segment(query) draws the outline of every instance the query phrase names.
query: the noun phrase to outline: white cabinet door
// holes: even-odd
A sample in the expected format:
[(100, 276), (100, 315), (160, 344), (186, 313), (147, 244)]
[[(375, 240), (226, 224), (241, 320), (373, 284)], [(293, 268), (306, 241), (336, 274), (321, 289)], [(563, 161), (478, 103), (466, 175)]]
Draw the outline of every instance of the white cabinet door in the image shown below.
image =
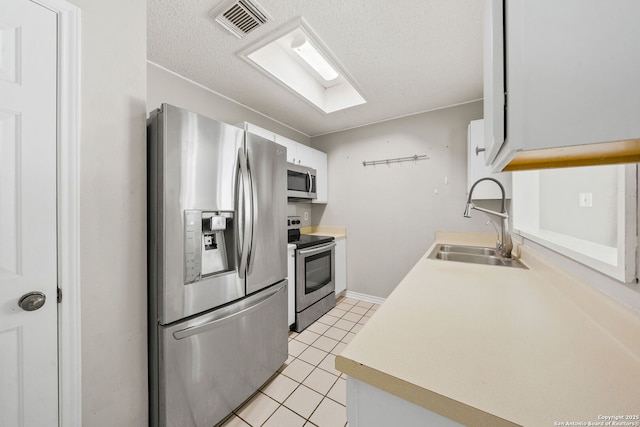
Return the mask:
[(347, 284), (347, 264), (346, 260), (347, 252), (347, 241), (345, 237), (345, 239), (336, 240), (335, 257), (335, 292), (336, 296), (346, 292)]
[(57, 263), (56, 182), (57, 106), (57, 14), (29, 0), (1, 0), (0, 5), (0, 142), (0, 426), (58, 426), (58, 370)]
[(312, 203), (328, 203), (328, 171), (327, 154), (318, 150), (312, 149), (313, 160), (310, 166), (316, 169), (316, 178), (317, 198)]
[[(506, 198), (511, 198), (512, 192), (512, 181), (511, 172), (493, 173), (491, 167), (486, 165), (484, 161), (484, 152), (482, 151), (485, 147), (484, 142), (484, 126), (485, 120), (479, 120), (471, 121), (468, 127), (467, 173), (467, 195), (473, 184), (478, 180), (485, 177), (490, 177), (499, 180), (505, 189)], [(494, 183), (489, 181), (483, 181), (476, 186), (473, 193), (473, 200), (490, 199), (502, 199), (500, 188)]]
[(292, 163), (298, 164), (296, 160), (297, 156), (298, 146), (302, 145), (297, 142), (285, 137), (275, 134), (275, 142), (286, 147), (287, 149), (287, 162)]
[(288, 312), (288, 325), (290, 326), (295, 323), (295, 245), (288, 245)]
[(318, 151), (306, 145), (302, 144), (298, 144), (297, 148), (296, 153), (297, 158), (295, 159), (295, 163), (300, 165), (307, 166), (315, 168), (313, 164), (315, 159), (314, 156), (314, 151)]
[[(504, 11), (506, 63), (506, 135), (500, 135), (505, 114), (500, 101), (504, 88), (499, 86), (503, 65), (498, 63), (503, 53), (490, 50), (502, 48), (499, 42), (489, 43), (491, 33), (498, 38), (502, 31), (503, 21), (492, 14), (485, 15), (485, 35), (485, 115), (489, 142), (495, 137), (497, 146), (487, 151), (494, 170), (501, 170), (516, 157), (520, 160), (545, 155), (540, 150), (564, 147), (549, 154), (552, 159), (567, 158), (564, 166), (573, 165), (569, 160), (578, 161), (577, 156), (588, 157), (601, 164), (613, 162), (612, 153), (618, 150), (630, 160), (639, 154), (640, 118), (640, 27), (637, 22), (640, 11), (640, 2), (636, 0), (617, 0), (613, 2), (585, 2), (580, 0), (552, 1), (509, 0)], [(607, 144), (597, 155), (589, 144), (627, 140), (628, 144)], [(486, 0), (489, 6), (501, 5), (500, 0)], [(488, 64), (493, 64), (493, 71), (487, 71)], [(498, 156), (492, 161), (491, 153)], [(503, 139), (502, 148), (497, 152)]]

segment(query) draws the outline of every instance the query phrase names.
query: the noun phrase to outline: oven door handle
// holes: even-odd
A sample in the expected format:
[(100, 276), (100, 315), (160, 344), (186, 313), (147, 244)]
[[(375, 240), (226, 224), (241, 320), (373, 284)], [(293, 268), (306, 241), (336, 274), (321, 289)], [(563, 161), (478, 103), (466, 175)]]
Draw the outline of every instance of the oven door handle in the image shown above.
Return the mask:
[(325, 245), (320, 246), (316, 246), (312, 248), (308, 249), (298, 250), (298, 254), (304, 256), (312, 255), (331, 249), (333, 249), (336, 245), (335, 241)]

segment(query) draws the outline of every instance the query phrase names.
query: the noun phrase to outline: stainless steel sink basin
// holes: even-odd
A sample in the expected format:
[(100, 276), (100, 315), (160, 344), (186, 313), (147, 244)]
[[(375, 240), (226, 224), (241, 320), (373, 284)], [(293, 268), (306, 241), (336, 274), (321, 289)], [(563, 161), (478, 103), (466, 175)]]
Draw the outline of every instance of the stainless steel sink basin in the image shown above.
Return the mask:
[(471, 246), (453, 245), (437, 244), (427, 258), (448, 261), (452, 261), (477, 264), (522, 268), (527, 269), (527, 267), (518, 260), (511, 258), (504, 258), (499, 255), (496, 249), (492, 248)]
[(453, 245), (440, 245), (440, 252), (452, 253), (469, 254), (479, 255), (494, 256), (499, 256), (497, 250), (493, 248), (483, 247), (467, 246)]

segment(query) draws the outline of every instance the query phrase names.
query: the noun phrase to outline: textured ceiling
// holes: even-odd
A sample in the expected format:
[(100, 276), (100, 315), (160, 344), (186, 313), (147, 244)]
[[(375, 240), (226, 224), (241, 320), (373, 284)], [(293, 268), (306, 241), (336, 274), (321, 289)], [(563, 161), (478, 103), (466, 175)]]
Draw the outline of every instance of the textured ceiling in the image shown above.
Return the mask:
[[(384, 120), (475, 100), (482, 97), (482, 0), (257, 0), (273, 19), (239, 40), (208, 16), (209, 11), (219, 4), (220, 0), (148, 0), (148, 43), (147, 54), (149, 60), (258, 111), (307, 135), (314, 136)], [(329, 114), (321, 112), (298, 96), (260, 72), (238, 57), (235, 53), (301, 15), (353, 78), (367, 100), (366, 104)]]

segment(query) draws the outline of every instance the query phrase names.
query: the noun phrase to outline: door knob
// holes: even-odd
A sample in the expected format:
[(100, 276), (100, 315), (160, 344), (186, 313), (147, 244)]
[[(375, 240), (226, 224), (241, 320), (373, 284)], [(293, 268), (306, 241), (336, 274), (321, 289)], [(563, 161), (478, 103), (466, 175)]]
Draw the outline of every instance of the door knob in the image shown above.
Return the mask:
[(43, 293), (39, 292), (29, 292), (21, 297), (18, 304), (23, 310), (28, 311), (33, 311), (37, 310), (42, 307), (45, 303), (46, 297)]

